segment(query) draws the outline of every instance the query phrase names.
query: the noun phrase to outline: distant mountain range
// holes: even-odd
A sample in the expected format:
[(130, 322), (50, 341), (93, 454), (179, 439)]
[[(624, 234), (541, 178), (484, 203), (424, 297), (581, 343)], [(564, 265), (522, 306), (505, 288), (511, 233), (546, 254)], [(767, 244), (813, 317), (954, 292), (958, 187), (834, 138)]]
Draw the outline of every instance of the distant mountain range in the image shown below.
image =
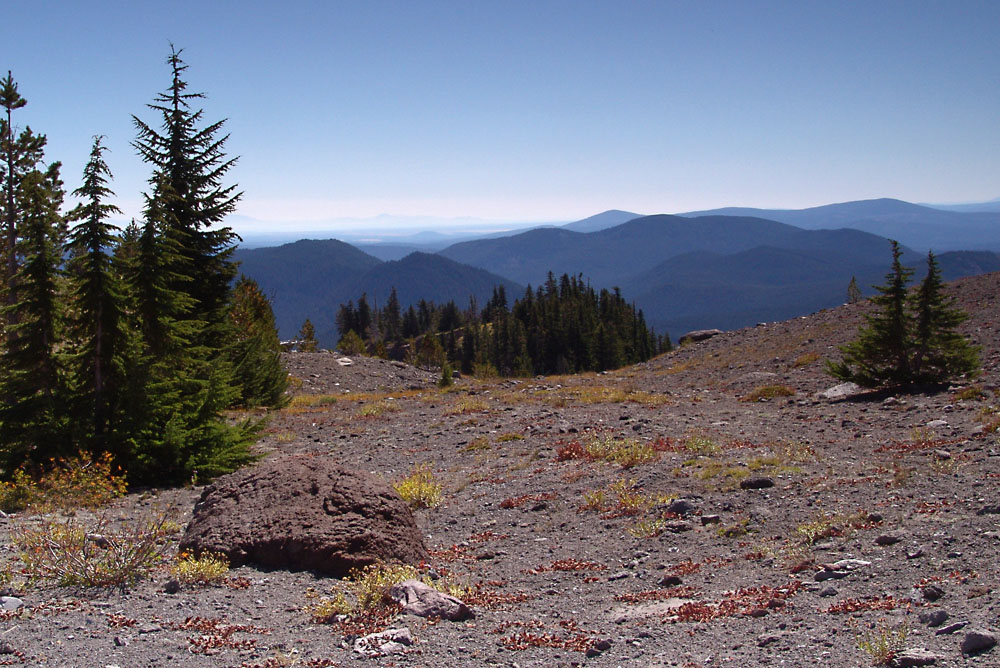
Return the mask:
[[(413, 252), (403, 243), (380, 259), (340, 241), (301, 241), (274, 248), (238, 249), (243, 272), (256, 279), (273, 300), (281, 337), (294, 337), (306, 316), (312, 320), (324, 345), (333, 345), (337, 337), (334, 320), (339, 305), (367, 293), (371, 305), (382, 305), (394, 285), (404, 308), (420, 299), (441, 303), (452, 300), (464, 309), (472, 295), (482, 306), (496, 285), (504, 285), (511, 299), (521, 295), (526, 285), (539, 286), (549, 273), (581, 275), (596, 287), (620, 287), (625, 297), (644, 310), (648, 324), (675, 337), (689, 330), (714, 327), (728, 329), (797, 316), (843, 303), (852, 275), (867, 296), (872, 285), (882, 283), (891, 259), (886, 237), (897, 238), (906, 245), (903, 260), (921, 274), (927, 246), (935, 248), (945, 279), (1000, 270), (1000, 256), (988, 249), (1000, 248), (1000, 214), (949, 212), (895, 200), (882, 199), (797, 210), (724, 209), (717, 212), (645, 216), (614, 210), (560, 227), (542, 227), (515, 234), (456, 243), (435, 253)], [(912, 244), (906, 237), (928, 240), (966, 239), (965, 250), (945, 251), (956, 244)], [(865, 226), (883, 230), (885, 234), (859, 229)]]
[(287, 339), (295, 337), (307, 317), (312, 321), (321, 345), (333, 347), (339, 338), (334, 321), (340, 305), (366, 294), (371, 307), (383, 307), (393, 286), (404, 309), (422, 299), (439, 303), (454, 301), (463, 310), (473, 296), (481, 306), (489, 299), (495, 286), (503, 285), (511, 296), (519, 296), (524, 288), (516, 283), (474, 267), (459, 264), (439, 255), (414, 252), (400, 260), (384, 262), (348, 244), (335, 240), (301, 240), (290, 244), (269, 248), (237, 249), (235, 256), (242, 273), (254, 279), (271, 299), (280, 338)]
[(892, 199), (876, 199), (835, 204), (796, 210), (740, 208), (734, 207), (680, 214), (686, 217), (717, 216), (751, 216), (774, 220), (806, 229), (824, 229), (851, 228), (894, 239), (916, 250), (941, 252), (952, 250), (1000, 250), (1000, 210), (990, 209), (990, 204), (968, 205), (969, 209), (943, 210)]

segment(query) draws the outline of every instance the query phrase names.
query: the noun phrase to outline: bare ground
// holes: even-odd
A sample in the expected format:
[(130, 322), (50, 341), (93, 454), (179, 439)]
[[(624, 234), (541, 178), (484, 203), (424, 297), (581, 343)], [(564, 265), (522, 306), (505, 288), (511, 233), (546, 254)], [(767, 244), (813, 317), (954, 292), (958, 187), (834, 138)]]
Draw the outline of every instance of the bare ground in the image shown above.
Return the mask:
[[(348, 648), (342, 628), (314, 623), (305, 611), (312, 591), (328, 594), (339, 583), (305, 573), (234, 569), (229, 586), (188, 588), (167, 595), (165, 569), (126, 592), (41, 586), (18, 592), (28, 608), (0, 619), (0, 664), (71, 666), (485, 665), (704, 666), (859, 666), (871, 661), (857, 641), (869, 627), (909, 628), (905, 646), (934, 652), (937, 666), (1000, 666), (1000, 649), (963, 657), (959, 647), (969, 629), (1000, 631), (998, 592), (1000, 446), (995, 426), (1000, 418), (1000, 274), (958, 281), (951, 289), (972, 316), (964, 329), (983, 349), (984, 372), (977, 380), (905, 395), (871, 394), (837, 402), (816, 395), (833, 384), (822, 363), (855, 334), (864, 306), (857, 305), (724, 334), (614, 373), (515, 380), (461, 380), (447, 392), (436, 388), (436, 373), (360, 357), (342, 367), (333, 353), (291, 354), (285, 360), (302, 393), (337, 395), (333, 404), (291, 407), (274, 414), (260, 446), (266, 452), (317, 452), (396, 481), (420, 464), (429, 464), (446, 491), (442, 505), (417, 513), (436, 570), (479, 588), (473, 621), (452, 623), (400, 616), (390, 625), (409, 628), (417, 642), (402, 654), (366, 660)], [(135, 517), (168, 506), (183, 525), (200, 488), (133, 493), (107, 511), (111, 517)], [(579, 445), (628, 439), (656, 448), (654, 460), (633, 465), (570, 458)], [(795, 394), (758, 401), (744, 400), (762, 386), (785, 386)], [(773, 488), (741, 489), (742, 479), (770, 477)], [(18, 567), (4, 530), (4, 557), (10, 568)], [(926, 612), (946, 612), (946, 622), (930, 627)], [(0, 518), (5, 529), (37, 518)], [(832, 570), (823, 566), (848, 559), (861, 561)], [(946, 633), (937, 632), (962, 621), (968, 626)]]

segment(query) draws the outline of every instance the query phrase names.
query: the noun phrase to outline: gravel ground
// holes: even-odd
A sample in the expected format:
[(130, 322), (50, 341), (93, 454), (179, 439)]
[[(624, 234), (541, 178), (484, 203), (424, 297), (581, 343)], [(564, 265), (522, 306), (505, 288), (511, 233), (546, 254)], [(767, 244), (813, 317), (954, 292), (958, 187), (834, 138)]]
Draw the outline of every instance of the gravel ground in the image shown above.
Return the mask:
[[(437, 374), (379, 360), (356, 358), (343, 367), (334, 353), (293, 353), (285, 360), (302, 393), (337, 395), (332, 403), (274, 413), (260, 445), (263, 452), (317, 452), (394, 481), (426, 463), (445, 488), (442, 505), (416, 513), (436, 570), (480, 590), (471, 600), (476, 619), (455, 623), (397, 616), (389, 626), (409, 629), (416, 641), (401, 654), (366, 659), (353, 650), (343, 627), (314, 623), (304, 608), (340, 583), (306, 573), (234, 568), (226, 586), (187, 587), (168, 595), (165, 568), (126, 592), (38, 586), (14, 591), (27, 607), (0, 617), (0, 665), (116, 666), (465, 665), (542, 666), (860, 666), (871, 661), (857, 643), (870, 628), (908, 628), (905, 648), (933, 653), (936, 666), (1000, 666), (1000, 649), (964, 656), (960, 648), (972, 629), (1000, 634), (998, 583), (1000, 444), (988, 426), (1000, 417), (1000, 274), (960, 280), (951, 289), (972, 317), (964, 329), (983, 349), (984, 372), (975, 398), (968, 382), (909, 395), (865, 394), (838, 401), (817, 396), (835, 383), (823, 372), (823, 360), (853, 336), (866, 306), (856, 305), (728, 333), (613, 373), (484, 382), (464, 378), (446, 392), (435, 388)], [(103, 512), (112, 521), (167, 510), (185, 524), (201, 488), (132, 493)], [(628, 443), (655, 447), (655, 459), (633, 465), (571, 458), (593, 442)], [(763, 386), (784, 386), (794, 394), (750, 402), (747, 395)], [(41, 521), (35, 516), (0, 518), (7, 530)], [(4, 530), (2, 554), (9, 568), (20, 568)], [(750, 479), (768, 479), (769, 487), (744, 489)]]

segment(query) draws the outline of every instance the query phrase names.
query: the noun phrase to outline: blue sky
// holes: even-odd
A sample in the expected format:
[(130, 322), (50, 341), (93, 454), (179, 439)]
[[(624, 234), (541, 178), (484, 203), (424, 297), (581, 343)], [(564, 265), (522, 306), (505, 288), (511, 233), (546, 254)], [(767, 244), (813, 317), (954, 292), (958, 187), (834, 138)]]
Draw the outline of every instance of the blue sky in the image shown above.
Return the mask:
[(131, 114), (156, 121), (144, 106), (170, 82), (165, 59), (171, 42), (185, 51), (190, 89), (208, 94), (203, 104), (208, 119), (228, 118), (229, 152), (241, 157), (232, 177), (244, 192), (237, 232), (383, 215), (535, 221), (574, 220), (612, 207), (655, 214), (725, 206), (799, 207), (885, 196), (921, 202), (980, 201), (1000, 196), (1000, 2), (719, 2), (531, 1), (273, 2), (58, 2), (36, 0), (5, 5), (0, 30), (4, 69), (11, 69), (30, 105), (15, 115), (15, 124), (48, 134), (50, 159), (62, 160), (68, 190), (76, 186), (94, 134), (105, 134), (121, 207), (137, 216), (148, 170), (133, 154)]

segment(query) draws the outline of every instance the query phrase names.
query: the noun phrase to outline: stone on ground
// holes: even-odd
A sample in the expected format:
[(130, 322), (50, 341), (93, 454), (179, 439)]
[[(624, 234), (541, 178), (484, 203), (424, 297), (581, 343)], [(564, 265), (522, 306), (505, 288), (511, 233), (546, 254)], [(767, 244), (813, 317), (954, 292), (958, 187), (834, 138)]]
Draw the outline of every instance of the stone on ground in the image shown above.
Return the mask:
[(475, 616), (465, 603), (453, 596), (438, 591), (418, 580), (410, 579), (390, 587), (388, 594), (390, 598), (400, 604), (404, 613), (427, 618), (437, 618), (452, 621), (460, 621)]
[(320, 574), (344, 577), (351, 571), (378, 562), (399, 562), (415, 564), (429, 557), (410, 509), (387, 483), (364, 472), (345, 469), (324, 456), (296, 455), (266, 459), (258, 465), (220, 478), (203, 492), (180, 545), (181, 550), (195, 553), (212, 552), (225, 554), (234, 566), (252, 564), (267, 568), (313, 571)]

